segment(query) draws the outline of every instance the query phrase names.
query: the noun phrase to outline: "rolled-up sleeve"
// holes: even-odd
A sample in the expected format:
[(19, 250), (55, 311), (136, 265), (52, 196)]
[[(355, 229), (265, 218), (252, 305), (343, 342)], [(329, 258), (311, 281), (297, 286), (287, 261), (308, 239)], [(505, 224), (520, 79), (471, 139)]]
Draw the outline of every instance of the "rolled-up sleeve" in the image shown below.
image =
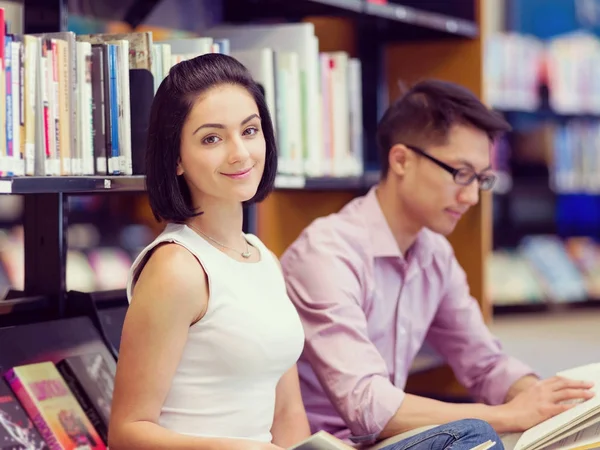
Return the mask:
[(290, 298), (296, 306), (304, 326), (306, 339), (304, 357), (310, 364), (327, 395), (356, 441), (373, 441), (400, 407), (405, 393), (391, 383), (386, 364), (380, 353), (368, 337), (367, 320), (362, 307), (368, 289), (365, 263), (358, 254), (324, 245), (306, 244), (287, 253), (281, 260)]
[(530, 367), (505, 353), (498, 339), (492, 335), (484, 321), (480, 307), (476, 301), (470, 294), (465, 272), (460, 266), (453, 254), (449, 261), (445, 294), (428, 333), (427, 340), (433, 348), (445, 357), (458, 379), (477, 400), (492, 405), (498, 405), (503, 403), (512, 384), (524, 376), (535, 373)]

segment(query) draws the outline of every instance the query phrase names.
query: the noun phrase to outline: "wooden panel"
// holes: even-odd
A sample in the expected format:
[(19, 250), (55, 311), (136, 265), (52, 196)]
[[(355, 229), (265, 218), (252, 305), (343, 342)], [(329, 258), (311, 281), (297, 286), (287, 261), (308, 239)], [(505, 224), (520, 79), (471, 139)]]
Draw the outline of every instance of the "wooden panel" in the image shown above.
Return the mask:
[(313, 23), (315, 28), (315, 34), (319, 40), (319, 52), (345, 51), (348, 52), (350, 56), (355, 57), (357, 50), (355, 28), (351, 20), (339, 17), (307, 17), (304, 21)]
[(258, 227), (257, 234), (267, 247), (279, 257), (283, 254), (285, 250), (314, 219), (330, 214), (339, 210), (356, 195), (352, 192), (326, 192), (300, 191), (277, 191), (271, 194), (265, 201), (258, 205)]

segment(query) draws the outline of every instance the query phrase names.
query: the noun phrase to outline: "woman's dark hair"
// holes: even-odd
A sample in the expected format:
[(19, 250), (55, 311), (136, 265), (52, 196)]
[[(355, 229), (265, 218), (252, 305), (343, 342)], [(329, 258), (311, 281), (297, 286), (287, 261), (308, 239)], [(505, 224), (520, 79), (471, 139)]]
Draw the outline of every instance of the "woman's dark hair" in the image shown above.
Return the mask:
[(470, 125), (486, 133), (491, 140), (510, 130), (510, 126), (501, 115), (489, 109), (470, 91), (464, 87), (457, 84), (441, 80), (429, 79), (417, 83), (388, 108), (378, 125), (377, 134), (377, 143), (379, 148), (381, 160), (381, 173), (384, 178), (387, 174), (389, 167), (388, 155), (391, 147), (399, 143), (404, 143), (424, 147), (431, 145), (441, 145), (447, 142), (449, 132), (452, 126), (458, 124)]
[(193, 209), (190, 191), (183, 177), (177, 175), (176, 170), (180, 155), (181, 132), (186, 119), (194, 103), (199, 95), (214, 87), (225, 84), (237, 85), (246, 89), (254, 98), (261, 118), (262, 130), (266, 144), (266, 151), (264, 171), (255, 196), (244, 204), (256, 203), (264, 200), (273, 188), (277, 167), (277, 150), (272, 121), (264, 96), (246, 68), (237, 60), (229, 56), (215, 53), (202, 55), (179, 63), (172, 67), (168, 75), (161, 83), (154, 97), (150, 115), (146, 155), (146, 183), (151, 209), (156, 219), (180, 223), (203, 212)]

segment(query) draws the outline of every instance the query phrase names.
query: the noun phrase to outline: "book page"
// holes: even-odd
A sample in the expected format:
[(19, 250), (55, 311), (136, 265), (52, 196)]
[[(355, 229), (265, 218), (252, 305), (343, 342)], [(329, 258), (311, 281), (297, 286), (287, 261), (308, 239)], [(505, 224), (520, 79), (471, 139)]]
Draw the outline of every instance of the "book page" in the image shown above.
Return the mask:
[(578, 404), (574, 407), (547, 420), (529, 429), (523, 433), (514, 450), (523, 450), (536, 447), (540, 443), (556, 437), (570, 428), (591, 417), (600, 412), (600, 395)]
[(596, 385), (592, 388), (596, 394), (594, 398), (581, 402), (574, 407), (535, 426), (524, 432), (515, 447), (515, 450), (526, 450), (532, 448), (536, 448), (541, 444), (545, 442), (550, 442), (556, 438), (560, 438), (561, 434), (595, 415), (600, 413), (600, 379), (600, 363), (595, 363), (559, 372), (557, 375), (572, 379), (593, 381)]
[(328, 433), (323, 431), (319, 431), (300, 443), (288, 448), (288, 450), (354, 450), (353, 448)]
[(544, 450), (579, 450), (600, 448), (600, 423), (596, 423), (572, 435), (544, 448)]
[(568, 431), (564, 431), (555, 435), (554, 437), (544, 439), (538, 443), (535, 447), (536, 448), (545, 450), (546, 448), (555, 443), (568, 438), (584, 430), (593, 426), (600, 422), (600, 414), (596, 414), (580, 423), (579, 424), (568, 429)]
[(471, 449), (472, 450), (487, 450), (495, 446), (496, 442), (494, 441), (488, 440), (488, 441), (477, 446)]
[(563, 371), (557, 373), (557, 375), (563, 377), (576, 380), (580, 380), (591, 381), (596, 384), (591, 388), (596, 394), (600, 394), (600, 363), (595, 363), (581, 366)]

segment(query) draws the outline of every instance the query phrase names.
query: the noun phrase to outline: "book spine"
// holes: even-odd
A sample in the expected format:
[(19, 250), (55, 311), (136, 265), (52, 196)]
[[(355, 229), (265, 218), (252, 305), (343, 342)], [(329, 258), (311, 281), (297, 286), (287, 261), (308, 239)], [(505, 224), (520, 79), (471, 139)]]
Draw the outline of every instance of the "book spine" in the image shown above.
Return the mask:
[(101, 163), (106, 166), (104, 174), (105, 173), (111, 174), (112, 163), (110, 163), (112, 156), (112, 139), (111, 110), (111, 106), (110, 77), (109, 71), (110, 63), (110, 53), (108, 44), (101, 44), (103, 49), (102, 54), (103, 63), (102, 64), (102, 81), (104, 93), (103, 96), (103, 108), (104, 114), (103, 129), (105, 142), (104, 159)]
[(13, 118), (13, 107), (12, 103), (13, 99), (12, 92), (12, 36), (6, 34), (5, 39), (5, 88), (6, 98), (5, 111), (6, 123), (5, 121), (6, 131), (7, 164), (8, 175), (13, 177), (14, 173), (13, 132), (13, 127), (14, 123)]
[(19, 106), (18, 110), (19, 114), (19, 120), (18, 120), (20, 139), (20, 150), (18, 174), (20, 176), (25, 176), (25, 145), (26, 141), (25, 120), (25, 44), (23, 36), (19, 36), (18, 47), (19, 73)]
[(120, 144), (119, 139), (119, 103), (118, 96), (117, 53), (116, 45), (111, 44), (109, 47), (110, 55), (109, 69), (110, 77), (110, 95), (111, 121), (112, 167), (109, 167), (109, 171), (114, 175), (120, 174), (119, 169)]
[(107, 174), (106, 155), (105, 119), (104, 80), (104, 69), (103, 46), (93, 45), (92, 48), (92, 110), (93, 114), (92, 127), (92, 134), (94, 142), (94, 173), (103, 175)]
[(56, 364), (57, 368), (67, 384), (70, 390), (77, 400), (86, 415), (104, 443), (108, 443), (108, 424), (104, 423), (101, 416), (95, 407), (90, 397), (87, 393), (77, 377), (76, 373), (72, 369), (66, 361), (62, 361)]
[(4, 376), (7, 382), (17, 398), (40, 433), (50, 450), (65, 450), (56, 439), (51, 429), (36, 406), (34, 401), (30, 394), (23, 384), (21, 380), (13, 369), (10, 369)]

